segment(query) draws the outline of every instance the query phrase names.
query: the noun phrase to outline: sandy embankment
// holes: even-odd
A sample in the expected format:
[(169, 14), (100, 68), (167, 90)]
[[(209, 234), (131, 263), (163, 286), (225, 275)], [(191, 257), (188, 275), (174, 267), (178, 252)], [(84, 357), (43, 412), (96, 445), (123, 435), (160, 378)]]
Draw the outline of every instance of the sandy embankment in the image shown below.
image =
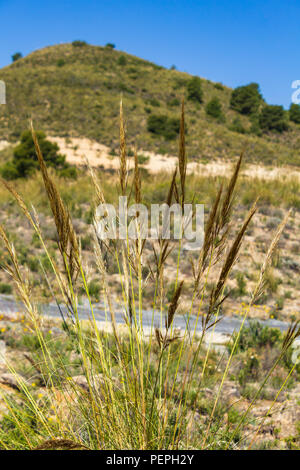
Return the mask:
[[(85, 138), (73, 138), (49, 137), (49, 140), (58, 144), (61, 153), (65, 155), (68, 162), (77, 166), (84, 165), (87, 158), (92, 167), (101, 167), (107, 170), (118, 170), (119, 166), (119, 157), (110, 155), (110, 148), (104, 145)], [(290, 167), (268, 167), (261, 165), (250, 164), (246, 166), (242, 171), (242, 175), (251, 178), (257, 178), (267, 180), (273, 180), (277, 179), (288, 180), (300, 180), (300, 170)], [(162, 155), (152, 152), (139, 149), (137, 153), (149, 157), (147, 162), (142, 166), (152, 174), (156, 174), (160, 172), (173, 172), (177, 164), (177, 157), (169, 155)], [(231, 173), (232, 169), (232, 161), (226, 161), (213, 161), (209, 163), (188, 162), (187, 169), (188, 174), (192, 173), (210, 176), (225, 176)], [(11, 145), (8, 141), (0, 140), (0, 151)], [(134, 163), (133, 158), (129, 158), (128, 168), (132, 168)]]
[[(110, 150), (109, 147), (86, 138), (72, 138), (68, 139), (57, 137), (51, 137), (50, 139), (59, 145), (61, 153), (65, 154), (69, 163), (77, 165), (84, 165), (87, 157), (91, 166), (117, 170), (119, 167), (119, 160), (117, 156), (113, 156), (109, 154)], [(300, 181), (300, 170), (290, 167), (266, 167), (262, 165), (250, 164), (242, 172), (243, 175), (250, 178), (258, 178), (267, 180), (280, 179), (296, 179)], [(177, 157), (157, 154), (152, 152), (140, 150), (137, 152), (150, 158), (143, 166), (146, 169), (151, 173), (170, 172), (174, 170), (177, 164)], [(230, 174), (232, 167), (232, 162), (226, 161), (214, 161), (206, 164), (194, 162), (189, 162), (187, 168), (187, 173), (196, 173), (213, 176)], [(129, 168), (133, 167), (133, 158), (129, 158)]]

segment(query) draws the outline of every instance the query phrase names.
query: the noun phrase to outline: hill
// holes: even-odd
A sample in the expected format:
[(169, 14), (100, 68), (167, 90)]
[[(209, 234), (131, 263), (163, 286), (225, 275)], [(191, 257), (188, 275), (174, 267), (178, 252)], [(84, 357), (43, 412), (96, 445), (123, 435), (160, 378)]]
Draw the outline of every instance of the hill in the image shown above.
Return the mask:
[[(176, 128), (180, 111), (179, 103), (182, 97), (187, 97), (187, 85), (192, 78), (189, 74), (174, 70), (170, 70), (112, 48), (73, 43), (49, 47), (36, 51), (0, 70), (0, 79), (5, 81), (7, 89), (7, 106), (0, 106), (0, 140), (16, 141), (22, 131), (28, 127), (28, 119), (33, 118), (35, 127), (45, 131), (49, 136), (71, 138), (84, 137), (105, 145), (114, 153), (118, 146), (118, 120), (120, 95), (122, 94), (126, 119), (129, 144), (161, 154), (177, 154), (177, 143), (174, 134), (166, 137), (156, 135), (148, 129), (149, 116), (159, 116), (169, 120), (172, 127)], [(300, 165), (300, 127), (291, 123), (288, 131), (281, 134), (275, 133), (265, 134), (260, 137), (249, 132), (251, 122), (247, 116), (243, 116), (230, 109), (231, 89), (221, 84), (202, 79), (203, 103), (186, 100), (187, 142), (187, 150), (190, 159), (199, 160), (204, 163), (213, 159), (230, 159), (238, 154), (243, 146), (247, 143), (247, 161), (279, 165), (285, 164)], [(218, 120), (207, 115), (205, 111), (206, 105), (215, 96), (221, 101), (224, 119)], [(246, 132), (242, 133), (232, 130), (232, 124), (237, 116)]]

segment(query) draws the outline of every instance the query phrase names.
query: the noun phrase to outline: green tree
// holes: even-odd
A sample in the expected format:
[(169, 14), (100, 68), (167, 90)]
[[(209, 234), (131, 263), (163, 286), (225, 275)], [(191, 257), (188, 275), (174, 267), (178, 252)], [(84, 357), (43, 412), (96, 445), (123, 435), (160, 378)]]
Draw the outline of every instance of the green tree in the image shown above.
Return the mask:
[(203, 93), (201, 83), (201, 79), (198, 77), (193, 77), (187, 84), (188, 100), (194, 101), (195, 102), (202, 103), (203, 99)]
[(293, 103), (290, 105), (289, 112), (289, 117), (290, 121), (291, 121), (297, 124), (300, 124), (300, 105)]
[(220, 100), (216, 97), (214, 97), (208, 102), (205, 108), (206, 114), (215, 118), (219, 119), (223, 117), (222, 106)]
[(262, 101), (262, 97), (259, 90), (259, 85), (256, 83), (250, 83), (249, 85), (237, 87), (232, 92), (230, 103), (231, 108), (239, 112), (239, 113), (248, 115), (258, 112), (259, 106)]
[(180, 123), (179, 119), (175, 118), (171, 118), (167, 116), (163, 115), (155, 115), (153, 114), (148, 117), (147, 125), (148, 131), (154, 134), (164, 136), (166, 140), (170, 140), (174, 139), (178, 135), (180, 127)]
[[(9, 179), (14, 179), (20, 177), (26, 177), (33, 173), (39, 166), (36, 154), (32, 135), (30, 131), (24, 131), (21, 136), (21, 141), (14, 149), (12, 161), (6, 163), (1, 169), (2, 177)], [(40, 147), (43, 157), (47, 165), (54, 168), (59, 171), (65, 170), (70, 167), (65, 161), (65, 156), (60, 154), (58, 145), (46, 139), (46, 135), (40, 131), (36, 132)]]
[(23, 53), (18, 52), (12, 55), (12, 61), (15, 62), (23, 57), (22, 54)]
[(282, 106), (278, 105), (266, 105), (262, 110), (259, 116), (259, 122), (260, 128), (264, 131), (273, 131), (282, 132), (288, 130), (288, 125), (286, 119), (286, 114)]

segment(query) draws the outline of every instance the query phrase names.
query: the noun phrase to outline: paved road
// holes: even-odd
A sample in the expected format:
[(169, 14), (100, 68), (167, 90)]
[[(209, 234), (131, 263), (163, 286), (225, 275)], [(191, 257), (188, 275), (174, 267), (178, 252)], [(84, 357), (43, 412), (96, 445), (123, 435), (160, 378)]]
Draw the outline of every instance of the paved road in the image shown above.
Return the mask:
[[(215, 325), (215, 332), (224, 335), (232, 334), (234, 330), (238, 330), (241, 323), (241, 318), (235, 317), (223, 317), (221, 321)], [(12, 297), (8, 296), (0, 295), (0, 313), (13, 314), (24, 311), (24, 308), (22, 304), (15, 301)], [(60, 318), (59, 310), (56, 304), (50, 304), (46, 305), (40, 305), (39, 308), (41, 314), (56, 318)], [(285, 331), (288, 327), (287, 323), (273, 319), (265, 321), (260, 320), (261, 324), (278, 328), (282, 331)], [(83, 305), (78, 307), (79, 319), (86, 319), (90, 318), (91, 313), (89, 305)], [(186, 329), (187, 316), (175, 316), (174, 327), (184, 330)], [(106, 320), (104, 308), (100, 304), (100, 307), (94, 308), (94, 314), (97, 321), (104, 321)], [(151, 325), (152, 317), (152, 310), (143, 310), (143, 325), (147, 327)], [(116, 307), (115, 310), (115, 314), (117, 323), (124, 323), (124, 317), (121, 309)], [(161, 322), (159, 312), (155, 312), (154, 317), (154, 325), (159, 326)], [(194, 331), (196, 317), (190, 316), (189, 327), (191, 331)], [(197, 326), (197, 331), (201, 333), (201, 319), (199, 319)], [(66, 308), (61, 306), (61, 310), (66, 314)]]

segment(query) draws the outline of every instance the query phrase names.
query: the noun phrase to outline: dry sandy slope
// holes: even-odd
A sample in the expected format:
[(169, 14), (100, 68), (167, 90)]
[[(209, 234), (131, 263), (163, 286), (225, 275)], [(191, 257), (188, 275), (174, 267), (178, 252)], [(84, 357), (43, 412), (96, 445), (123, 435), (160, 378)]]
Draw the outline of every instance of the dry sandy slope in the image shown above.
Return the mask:
[[(85, 157), (89, 160), (91, 166), (117, 170), (119, 166), (119, 162), (118, 157), (109, 155), (110, 149), (106, 146), (90, 140), (86, 138), (71, 138), (67, 139), (58, 137), (51, 137), (50, 140), (58, 144), (62, 153), (66, 155), (68, 162), (77, 165), (81, 165), (85, 164)], [(252, 164), (247, 166), (242, 172), (245, 176), (253, 178), (255, 177), (268, 180), (275, 179), (296, 179), (300, 180), (300, 171), (291, 167), (266, 167), (262, 165), (256, 165)], [(155, 174), (164, 171), (170, 172), (174, 169), (177, 163), (177, 157), (157, 154), (147, 151), (139, 150), (137, 152), (150, 158), (143, 166), (150, 172)], [(222, 161), (215, 161), (207, 164), (194, 162), (189, 162), (187, 169), (188, 173), (200, 173), (204, 175), (228, 175), (232, 168), (232, 162)], [(133, 166), (133, 159), (129, 159), (129, 167)]]
[(9, 142), (8, 142), (4, 140), (0, 140), (0, 151), (4, 149), (10, 145)]
[[(60, 152), (66, 156), (68, 162), (78, 166), (85, 165), (85, 159), (87, 158), (91, 166), (115, 170), (119, 169), (119, 160), (117, 156), (110, 155), (110, 148), (104, 145), (85, 138), (72, 138), (48, 137), (52, 142), (56, 142), (60, 148)], [(288, 180), (295, 179), (300, 181), (300, 170), (290, 167), (266, 167), (262, 165), (252, 164), (243, 169), (242, 174), (250, 178), (258, 178), (268, 180), (279, 179)], [(149, 160), (142, 166), (151, 173), (168, 172), (174, 171), (177, 164), (177, 156), (155, 154), (154, 152), (144, 151), (139, 149), (137, 153), (149, 157)], [(187, 173), (196, 173), (213, 176), (230, 174), (232, 167), (232, 161), (213, 161), (208, 163), (188, 162)], [(12, 144), (4, 140), (0, 140), (0, 151)], [(129, 168), (133, 167), (133, 159), (129, 158)]]

